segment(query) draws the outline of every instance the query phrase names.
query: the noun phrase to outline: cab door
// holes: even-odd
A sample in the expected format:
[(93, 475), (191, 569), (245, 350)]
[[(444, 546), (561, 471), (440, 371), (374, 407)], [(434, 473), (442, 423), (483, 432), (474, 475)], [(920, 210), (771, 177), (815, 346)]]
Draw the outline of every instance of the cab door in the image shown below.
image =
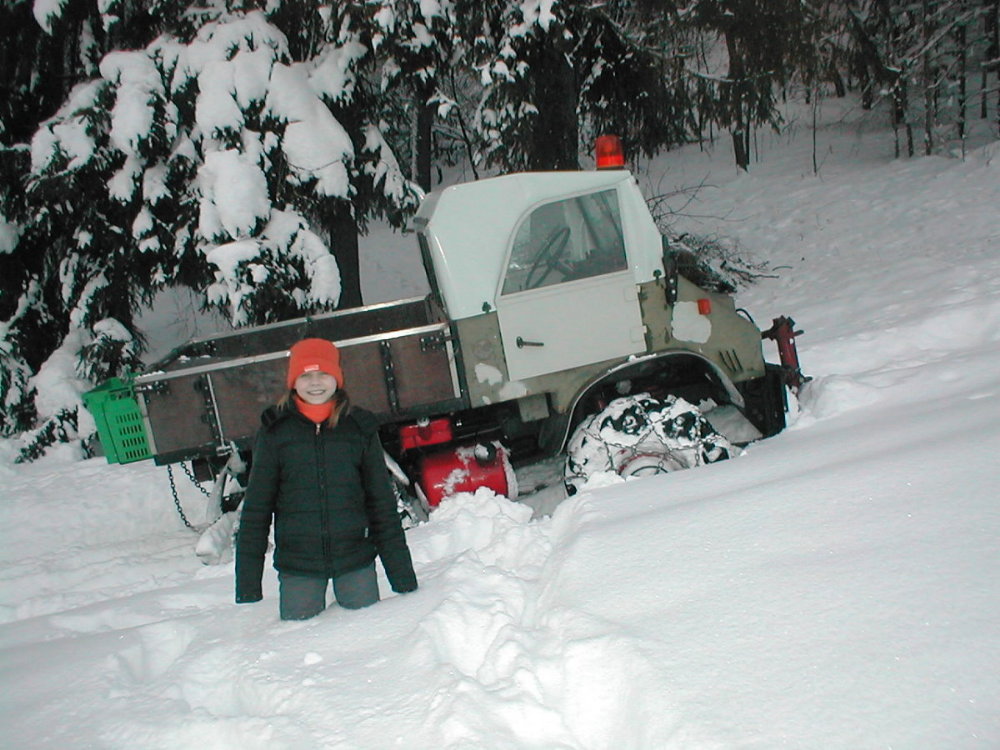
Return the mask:
[(514, 237), (496, 305), (510, 380), (525, 379), (645, 351), (645, 339), (635, 281), (628, 262), (616, 189), (611, 189), (538, 205), (521, 223)]

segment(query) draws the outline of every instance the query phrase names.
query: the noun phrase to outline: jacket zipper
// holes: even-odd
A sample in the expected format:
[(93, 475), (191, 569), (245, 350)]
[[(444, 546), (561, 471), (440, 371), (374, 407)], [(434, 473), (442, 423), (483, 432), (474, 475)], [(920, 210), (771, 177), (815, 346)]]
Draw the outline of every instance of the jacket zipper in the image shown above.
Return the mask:
[(323, 558), (325, 567), (329, 571), (332, 564), (332, 558), (326, 485), (325, 467), (323, 445), (323, 437), (321, 433), (321, 424), (315, 423), (314, 442), (318, 476), (318, 487), (321, 517)]

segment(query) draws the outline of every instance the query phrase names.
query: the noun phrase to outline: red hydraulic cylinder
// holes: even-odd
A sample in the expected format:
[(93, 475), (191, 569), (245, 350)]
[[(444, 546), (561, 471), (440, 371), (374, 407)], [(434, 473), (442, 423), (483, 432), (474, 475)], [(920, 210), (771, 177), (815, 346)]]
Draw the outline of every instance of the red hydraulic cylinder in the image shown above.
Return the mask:
[(773, 319), (772, 327), (761, 334), (762, 338), (774, 340), (777, 344), (781, 364), (785, 372), (785, 382), (793, 392), (797, 393), (803, 383), (811, 379), (802, 375), (798, 357), (795, 337), (804, 332), (795, 330), (795, 323), (791, 318), (784, 316)]

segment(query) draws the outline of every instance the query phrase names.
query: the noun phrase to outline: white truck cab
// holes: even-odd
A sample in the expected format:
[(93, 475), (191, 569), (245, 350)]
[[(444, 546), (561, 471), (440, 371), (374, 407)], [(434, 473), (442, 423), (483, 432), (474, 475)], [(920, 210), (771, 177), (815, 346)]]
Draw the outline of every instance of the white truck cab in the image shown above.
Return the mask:
[(493, 312), (497, 313), (510, 380), (520, 380), (645, 351), (645, 335), (637, 289), (662, 271), (662, 241), (639, 189), (629, 171), (520, 173), (449, 187), (426, 198), (415, 221), (424, 238), (432, 279), (448, 317), (460, 320)]

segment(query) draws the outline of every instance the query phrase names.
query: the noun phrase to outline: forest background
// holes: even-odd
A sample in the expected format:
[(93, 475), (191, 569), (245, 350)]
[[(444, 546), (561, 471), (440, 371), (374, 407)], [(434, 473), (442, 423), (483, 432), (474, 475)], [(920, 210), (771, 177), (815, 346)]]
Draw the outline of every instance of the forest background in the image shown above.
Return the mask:
[[(13, 0), (0, 7), (0, 285), (0, 436), (23, 435), (22, 460), (38, 457), (53, 442), (85, 438), (92, 432), (76, 390), (56, 400), (36, 387), (46, 368), (71, 368), (80, 384), (94, 384), (138, 367), (145, 343), (137, 316), (165, 287), (185, 287), (237, 327), (362, 304), (357, 241), (375, 221), (402, 226), (448, 166), (461, 163), (473, 178), (517, 170), (578, 169), (595, 135), (616, 132), (633, 155), (653, 156), (683, 144), (729, 139), (737, 168), (752, 169), (755, 130), (781, 127), (780, 99), (793, 96), (813, 103), (856, 90), (865, 108), (880, 109), (891, 120), (896, 157), (963, 152), (970, 119), (993, 117), (992, 129), (1000, 135), (1000, 0), (600, 0), (373, 0), (321, 4), (304, 0)], [(670, 235), (671, 217), (648, 195), (662, 230)]]

